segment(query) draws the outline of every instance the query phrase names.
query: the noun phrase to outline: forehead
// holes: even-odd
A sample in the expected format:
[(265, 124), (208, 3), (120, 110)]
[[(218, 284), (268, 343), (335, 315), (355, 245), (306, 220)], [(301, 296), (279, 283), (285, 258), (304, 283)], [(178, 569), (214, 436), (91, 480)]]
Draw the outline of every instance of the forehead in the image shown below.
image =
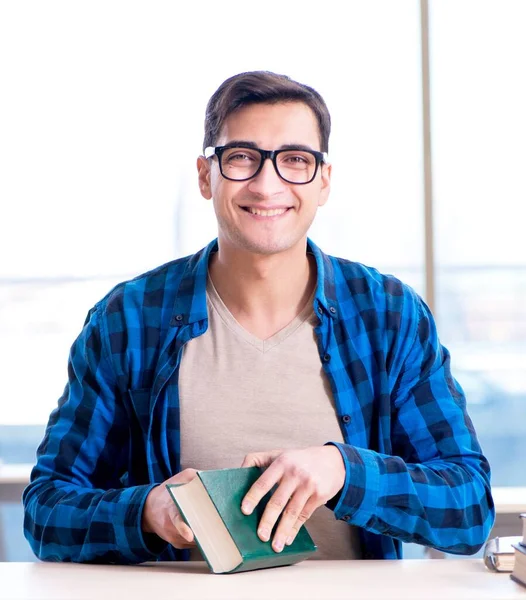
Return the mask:
[(241, 108), (231, 114), (225, 121), (216, 144), (223, 145), (235, 140), (253, 142), (260, 147), (266, 149), (276, 149), (282, 145), (289, 144), (307, 145), (316, 150), (320, 150), (320, 135), (317, 119), (309, 106), (301, 102), (286, 102), (274, 104), (252, 104)]

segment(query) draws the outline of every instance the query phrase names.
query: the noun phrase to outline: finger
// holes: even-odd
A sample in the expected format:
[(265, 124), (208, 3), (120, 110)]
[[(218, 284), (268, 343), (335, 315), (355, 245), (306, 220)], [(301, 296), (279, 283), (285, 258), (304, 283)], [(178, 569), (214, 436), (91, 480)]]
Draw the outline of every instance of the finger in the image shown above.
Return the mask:
[(188, 542), (178, 535), (173, 535), (171, 536), (166, 536), (166, 541), (170, 544), (175, 548), (182, 550), (183, 549), (191, 549), (197, 546), (195, 542), (191, 543)]
[(291, 545), (294, 541), (298, 533), (301, 528), (317, 509), (320, 505), (314, 503), (312, 498), (305, 506), (302, 512), (293, 526), (289, 533), (285, 542), (287, 546)]
[(247, 515), (250, 515), (259, 502), (272, 488), (281, 478), (283, 474), (283, 468), (274, 461), (270, 466), (254, 483), (244, 497), (241, 506), (242, 512)]
[(171, 483), (187, 483), (195, 478), (197, 474), (197, 470), (189, 468), (187, 468), (169, 479), (165, 482), (166, 484)]
[(252, 453), (245, 456), (243, 461), (241, 465), (241, 468), (245, 468), (253, 466), (259, 466), (259, 463), (258, 454), (254, 453)]
[(170, 529), (170, 531), (166, 532), (163, 537), (167, 541), (173, 546), (178, 549), (187, 549), (192, 548), (196, 546), (196, 541), (190, 541), (184, 537), (178, 529), (174, 527)]
[(273, 529), (281, 514), (287, 505), (291, 497), (295, 492), (297, 482), (293, 479), (289, 477), (286, 481), (282, 481), (276, 491), (274, 492), (266, 505), (258, 527), (258, 534), (261, 540), (265, 541), (269, 540)]
[(176, 516), (169, 522), (163, 528), (161, 537), (171, 544), (174, 547), (179, 549), (190, 548), (196, 545), (193, 533), (189, 527), (185, 524), (179, 516)]
[(194, 536), (193, 532), (190, 527), (186, 524), (180, 514), (177, 514), (174, 520), (174, 526), (177, 532), (185, 541), (189, 543), (194, 542)]
[(177, 535), (173, 536), (170, 536), (165, 540), (175, 548), (180, 550), (187, 549), (191, 549), (197, 547), (196, 543), (190, 543), (185, 540), (181, 537)]
[(277, 552), (281, 552), (287, 540), (291, 535), (295, 535), (294, 528), (297, 524), (298, 530), (304, 522), (312, 515), (307, 511), (311, 495), (310, 491), (297, 489), (286, 505), (282, 513), (281, 519), (276, 529), (272, 542), (273, 549)]
[(283, 451), (282, 449), (271, 450), (273, 451), (253, 453), (246, 455), (241, 466), (243, 468), (247, 467), (256, 466), (264, 468), (270, 465)]

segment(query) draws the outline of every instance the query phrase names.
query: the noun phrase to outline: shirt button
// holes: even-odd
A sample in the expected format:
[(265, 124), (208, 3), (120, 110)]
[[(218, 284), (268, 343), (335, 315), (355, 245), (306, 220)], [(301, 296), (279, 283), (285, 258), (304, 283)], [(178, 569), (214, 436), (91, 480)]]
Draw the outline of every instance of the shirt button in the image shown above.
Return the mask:
[(330, 307), (329, 310), (332, 313), (330, 314), (334, 314), (336, 313), (336, 309), (334, 307)]
[(323, 361), (327, 363), (331, 360), (331, 358), (330, 353), (329, 355), (328, 353), (323, 356)]
[(319, 306), (318, 308), (318, 312), (321, 316), (323, 314), (323, 310), (321, 306)]
[(350, 516), (348, 515), (344, 515), (342, 518), (342, 520), (347, 522), (348, 521), (350, 520)]
[(183, 315), (181, 314), (179, 314), (174, 317), (172, 317), (171, 321), (171, 325), (179, 325), (183, 320)]
[(350, 415), (346, 414), (342, 416), (342, 419), (343, 423), (348, 424), (351, 420), (351, 419)]

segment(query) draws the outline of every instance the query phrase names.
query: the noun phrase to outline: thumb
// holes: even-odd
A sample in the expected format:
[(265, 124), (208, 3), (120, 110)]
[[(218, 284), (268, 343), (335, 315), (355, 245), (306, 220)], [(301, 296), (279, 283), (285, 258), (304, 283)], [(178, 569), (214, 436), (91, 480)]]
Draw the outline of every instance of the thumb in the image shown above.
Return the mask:
[(252, 453), (246, 455), (241, 466), (242, 468), (254, 466), (265, 468), (269, 466), (275, 459), (283, 453), (283, 449), (276, 449), (271, 451)]
[(189, 526), (185, 522), (179, 512), (174, 519), (174, 524), (179, 533), (186, 541), (190, 543), (194, 541), (194, 536), (193, 532)]
[(165, 483), (176, 484), (187, 483), (194, 479), (197, 474), (197, 470), (189, 468), (187, 468), (168, 479)]

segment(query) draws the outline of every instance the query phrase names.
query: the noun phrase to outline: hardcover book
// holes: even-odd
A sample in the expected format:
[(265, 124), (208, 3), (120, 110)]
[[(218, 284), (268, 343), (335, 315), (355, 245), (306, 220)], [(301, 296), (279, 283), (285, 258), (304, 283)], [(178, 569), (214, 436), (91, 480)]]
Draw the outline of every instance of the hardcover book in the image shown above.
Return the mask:
[(246, 493), (263, 472), (259, 467), (241, 468), (199, 471), (192, 481), (182, 484), (168, 484), (167, 487), (184, 520), (193, 531), (195, 540), (212, 573), (226, 573), (246, 571), (294, 564), (310, 557), (317, 548), (304, 525), (290, 546), (285, 545), (280, 553), (275, 552), (271, 546), (272, 535), (269, 542), (264, 542), (257, 536), (257, 529), (265, 507), (274, 489), (265, 496), (250, 515), (245, 515), (241, 510), (241, 503)]
[(526, 547), (520, 543), (515, 546), (515, 562), (514, 566), (513, 571), (510, 575), (511, 579), (522, 585), (526, 587)]
[(497, 537), (489, 539), (485, 544), (483, 557), (486, 567), (491, 570), (501, 572), (512, 572), (515, 561), (515, 546), (523, 539), (519, 536), (506, 536), (504, 537)]

